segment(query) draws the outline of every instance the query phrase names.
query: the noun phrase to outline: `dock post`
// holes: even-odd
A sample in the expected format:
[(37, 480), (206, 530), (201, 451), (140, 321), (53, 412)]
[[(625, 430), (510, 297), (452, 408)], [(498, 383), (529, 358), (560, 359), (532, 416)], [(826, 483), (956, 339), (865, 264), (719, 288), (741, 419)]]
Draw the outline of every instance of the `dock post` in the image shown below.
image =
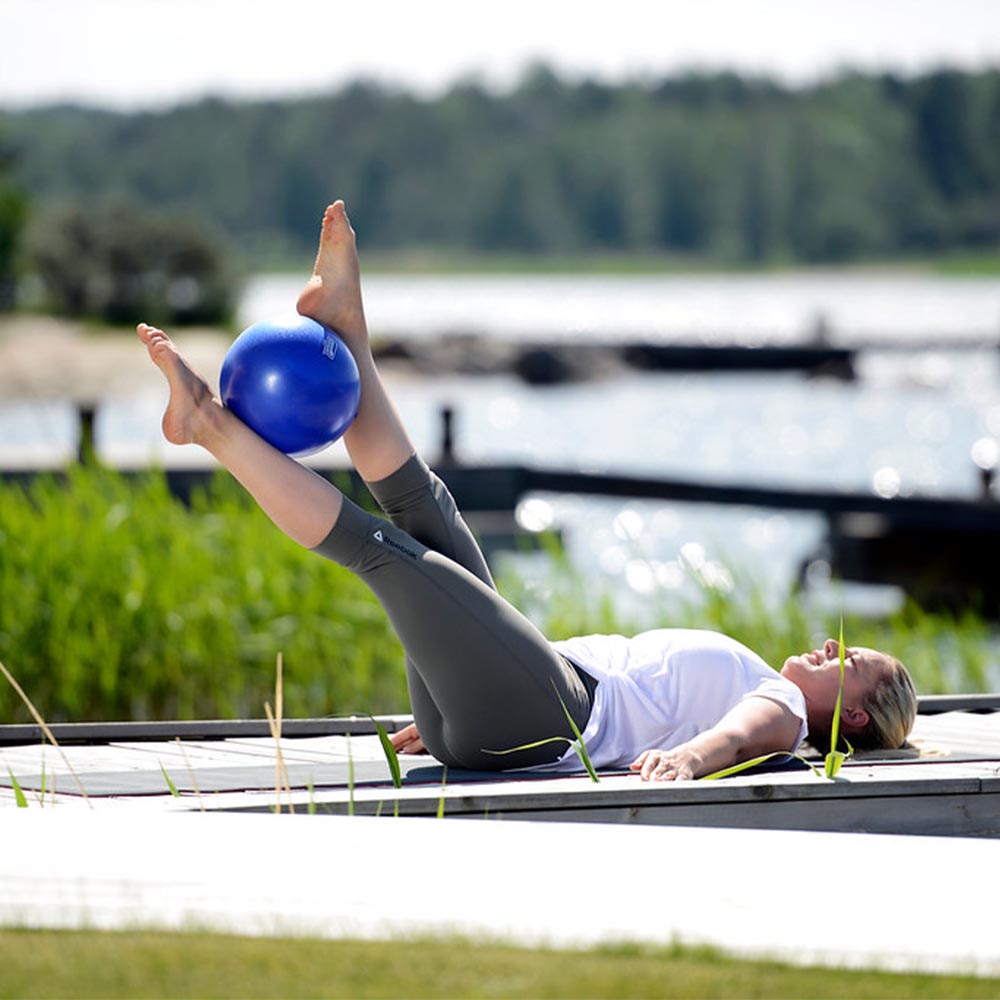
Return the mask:
[(996, 499), (993, 490), (993, 484), (995, 476), (995, 468), (980, 468), (980, 498), (984, 501), (992, 501)]
[(441, 464), (455, 464), (454, 447), (454, 408), (449, 405), (445, 405), (440, 409), (442, 435), (441, 440), (440, 460)]
[(980, 483), (980, 495), (979, 499), (983, 502), (994, 502), (998, 499), (993, 492), (993, 486), (997, 467), (1000, 462), (1000, 445), (993, 437), (984, 437), (977, 440), (971, 448), (971, 457), (974, 464), (978, 467)]
[(96, 404), (87, 402), (78, 402), (77, 409), (79, 424), (79, 432), (77, 454), (78, 462), (83, 465), (94, 464), (96, 456), (94, 430), (97, 408)]

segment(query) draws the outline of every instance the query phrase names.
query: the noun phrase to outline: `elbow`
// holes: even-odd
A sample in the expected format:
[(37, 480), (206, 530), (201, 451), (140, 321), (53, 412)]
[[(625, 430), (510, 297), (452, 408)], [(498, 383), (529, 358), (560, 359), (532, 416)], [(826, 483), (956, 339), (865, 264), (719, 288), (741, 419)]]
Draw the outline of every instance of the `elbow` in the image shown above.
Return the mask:
[(783, 733), (742, 733), (734, 737), (734, 761), (738, 763), (768, 754), (781, 753), (792, 753), (797, 736), (797, 731), (794, 736), (788, 737)]

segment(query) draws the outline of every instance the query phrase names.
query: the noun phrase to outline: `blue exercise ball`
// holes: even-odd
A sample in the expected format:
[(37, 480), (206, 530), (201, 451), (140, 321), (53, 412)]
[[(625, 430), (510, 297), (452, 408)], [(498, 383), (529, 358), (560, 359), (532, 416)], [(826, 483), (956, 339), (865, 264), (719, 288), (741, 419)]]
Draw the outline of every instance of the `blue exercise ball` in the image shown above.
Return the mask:
[(345, 344), (332, 330), (308, 318), (298, 317), (292, 320), (257, 322), (242, 332), (231, 345), (221, 368), (220, 392), (223, 403), (258, 434), (280, 450), (297, 458), (317, 453), (337, 440), (347, 429), (357, 413), (360, 397), (360, 382), (357, 364)]

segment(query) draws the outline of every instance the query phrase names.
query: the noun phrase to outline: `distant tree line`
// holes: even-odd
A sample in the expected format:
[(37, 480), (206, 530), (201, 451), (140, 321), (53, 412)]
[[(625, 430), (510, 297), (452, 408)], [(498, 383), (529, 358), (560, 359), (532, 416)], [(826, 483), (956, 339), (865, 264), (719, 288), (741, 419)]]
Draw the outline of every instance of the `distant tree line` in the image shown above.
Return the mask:
[(38, 207), (71, 201), (89, 210), (111, 195), (189, 219), (219, 233), (257, 262), (306, 252), (313, 244), (319, 210), (332, 195), (344, 196), (366, 248), (424, 248), (466, 251), (671, 253), (724, 263), (832, 262), (1000, 246), (1000, 72), (941, 71), (913, 78), (850, 74), (801, 90), (730, 74), (697, 75), (613, 85), (593, 81), (569, 82), (537, 66), (508, 92), (497, 93), (470, 79), (432, 100), (365, 81), (321, 97), (237, 103), (213, 99), (167, 111), (126, 114), (64, 106), (0, 114), (0, 135), (14, 160), (17, 179)]

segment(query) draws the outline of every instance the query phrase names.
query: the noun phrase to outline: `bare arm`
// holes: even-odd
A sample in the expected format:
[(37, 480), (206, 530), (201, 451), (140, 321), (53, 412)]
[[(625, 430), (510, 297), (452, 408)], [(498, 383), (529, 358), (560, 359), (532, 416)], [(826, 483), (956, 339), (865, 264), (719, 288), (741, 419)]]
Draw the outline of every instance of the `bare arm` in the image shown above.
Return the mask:
[(737, 763), (772, 752), (790, 751), (798, 737), (800, 721), (787, 707), (766, 697), (750, 697), (738, 704), (712, 728), (701, 733), (688, 742), (669, 750), (648, 749), (632, 763), (631, 769), (640, 772), (643, 780), (671, 781), (701, 777)]

